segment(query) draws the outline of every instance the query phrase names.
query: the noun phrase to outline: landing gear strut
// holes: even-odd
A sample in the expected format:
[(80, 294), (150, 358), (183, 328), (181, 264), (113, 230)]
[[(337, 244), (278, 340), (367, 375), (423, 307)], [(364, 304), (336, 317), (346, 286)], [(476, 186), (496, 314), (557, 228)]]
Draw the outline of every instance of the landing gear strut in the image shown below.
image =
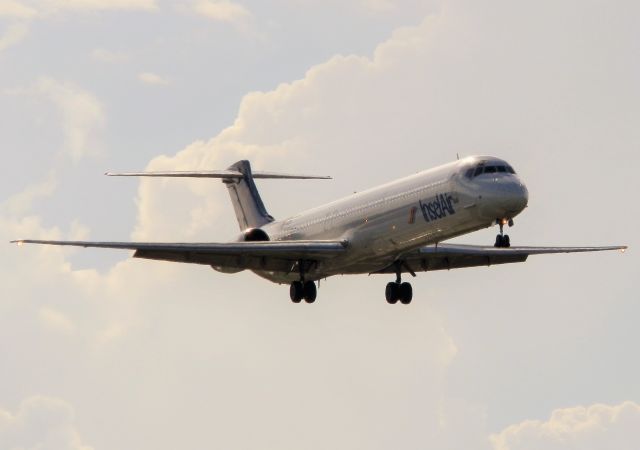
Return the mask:
[(300, 281), (294, 281), (290, 286), (290, 298), (295, 303), (300, 303), (304, 299), (308, 303), (314, 303), (317, 297), (317, 290), (315, 282), (311, 281), (305, 281), (304, 262), (301, 261), (298, 263), (300, 275)]
[(505, 224), (509, 224), (507, 225), (511, 228), (514, 224), (513, 219), (496, 219), (496, 223), (499, 225), (500, 233), (496, 237), (494, 247), (499, 248), (510, 248), (510, 240), (509, 235), (504, 234), (503, 229)]
[[(386, 285), (385, 294), (386, 299), (389, 304), (396, 304), (399, 299), (402, 304), (410, 304), (412, 300), (413, 294), (411, 283), (401, 281), (402, 263), (398, 262), (396, 264), (396, 282), (390, 282)], [(409, 269), (414, 276), (416, 275)]]

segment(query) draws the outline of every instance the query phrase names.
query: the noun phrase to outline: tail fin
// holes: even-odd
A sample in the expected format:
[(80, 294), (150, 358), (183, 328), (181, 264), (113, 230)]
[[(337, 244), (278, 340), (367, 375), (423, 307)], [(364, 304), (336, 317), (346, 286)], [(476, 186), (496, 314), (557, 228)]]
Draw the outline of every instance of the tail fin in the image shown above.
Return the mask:
[(241, 159), (226, 170), (202, 171), (175, 171), (153, 172), (130, 172), (118, 173), (106, 172), (107, 176), (163, 177), (184, 177), (207, 178), (220, 178), (227, 186), (241, 231), (251, 228), (257, 228), (275, 220), (266, 210), (254, 182), (254, 178), (275, 179), (328, 179), (332, 177), (264, 172), (252, 172), (249, 161)]
[(231, 178), (226, 178), (222, 180), (227, 186), (241, 231), (250, 228), (257, 228), (273, 221), (275, 219), (268, 214), (256, 187), (250, 165), (249, 161), (245, 160), (241, 160), (229, 167), (228, 170), (241, 173), (243, 177)]

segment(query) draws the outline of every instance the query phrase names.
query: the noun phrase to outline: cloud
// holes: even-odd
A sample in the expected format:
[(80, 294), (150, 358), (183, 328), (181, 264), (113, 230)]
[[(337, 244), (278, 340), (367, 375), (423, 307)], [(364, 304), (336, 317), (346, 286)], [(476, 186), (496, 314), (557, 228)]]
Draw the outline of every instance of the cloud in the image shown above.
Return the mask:
[[(132, 260), (117, 263), (105, 273), (75, 270), (63, 248), (27, 247), (8, 249), (2, 268), (3, 308), (27, 302), (42, 324), (40, 301), (60, 302), (49, 310), (62, 313), (72, 324), (83, 348), (70, 356), (68, 347), (52, 348), (35, 339), (27, 321), (3, 314), (0, 332), (12, 338), (29, 334), (35, 342), (21, 342), (21, 356), (35, 350), (40, 368), (50, 348), (65, 369), (48, 371), (56, 386), (73, 386), (78, 399), (86, 398), (94, 423), (119, 413), (123, 442), (138, 442), (142, 434), (149, 448), (198, 447), (204, 438), (210, 447), (287, 448), (473, 448), (489, 445), (482, 409), (454, 404), (446, 396), (452, 362), (467, 350), (453, 342), (438, 311), (454, 289), (455, 273), (429, 275), (422, 301), (416, 300), (410, 309), (388, 308), (381, 292), (387, 279), (353, 277), (323, 281), (320, 302), (310, 308), (298, 308), (288, 302), (286, 287), (274, 286), (247, 273), (230, 276), (215, 274), (209, 268)], [(577, 139), (573, 132), (557, 132), (564, 126), (584, 127), (593, 123), (576, 113), (588, 111), (597, 122), (603, 109), (587, 108), (595, 92), (614, 97), (604, 82), (601, 90), (591, 90), (592, 74), (577, 49), (555, 40), (533, 44), (520, 33), (530, 19), (538, 29), (542, 21), (526, 18), (502, 34), (495, 31), (508, 21), (454, 9), (397, 32), (370, 56), (336, 56), (310, 69), (303, 77), (266, 92), (253, 92), (243, 98), (237, 117), (229, 127), (208, 141), (197, 141), (175, 154), (152, 159), (148, 169), (222, 169), (237, 159), (249, 157), (256, 168), (334, 174), (336, 181), (319, 185), (266, 182), (260, 185), (268, 207), (279, 208), (279, 218), (332, 198), (454, 158), (457, 149), (478, 152), (519, 147), (518, 157), (540, 159), (541, 172), (555, 169), (540, 148), (540, 136)], [(134, 237), (142, 239), (218, 241), (238, 233), (224, 185), (206, 180), (141, 180), (138, 193), (138, 219)], [(66, 233), (34, 216), (14, 217), (4, 223), (0, 234), (12, 237), (60, 237)], [(469, 292), (451, 299), (470, 307), (478, 303), (489, 309), (496, 294), (490, 283), (468, 302)], [(6, 368), (10, 386), (33, 366), (16, 357)], [(492, 363), (480, 352), (477, 366), (461, 375), (464, 381)], [(457, 334), (474, 327), (472, 312), (458, 322)], [(551, 73), (539, 69), (536, 50), (554, 64)], [(606, 46), (587, 63), (611, 54)], [(557, 100), (568, 92), (576, 96), (563, 104)], [(96, 407), (96, 385), (105, 393)], [(591, 158), (572, 158), (571, 168)], [(511, 280), (497, 275), (506, 290)], [(629, 82), (624, 89), (638, 85), (634, 76)], [(83, 250), (101, 258), (101, 250)], [(178, 425), (158, 429), (158, 422)], [(637, 128), (634, 114), (626, 118)], [(566, 54), (575, 59), (565, 67)], [(481, 332), (493, 332), (482, 322)]]
[(40, 10), (42, 13), (61, 12), (69, 11), (70, 12), (95, 11), (115, 11), (119, 10), (126, 11), (151, 11), (157, 9), (157, 4), (155, 0), (48, 0), (40, 3)]
[(155, 0), (43, 0), (32, 2), (22, 2), (15, 0), (0, 0), (0, 17), (4, 17), (12, 19), (20, 19), (27, 20), (39, 18), (43, 18), (55, 13), (72, 12), (107, 11), (152, 11), (157, 9), (157, 5)]
[(230, 23), (236, 25), (242, 25), (251, 15), (248, 9), (240, 4), (225, 0), (201, 0), (193, 3), (193, 10), (198, 14), (215, 21)]
[(24, 39), (28, 33), (29, 29), (28, 25), (24, 23), (14, 23), (16, 24), (9, 25), (4, 33), (0, 38), (0, 52), (18, 43)]
[(388, 12), (394, 10), (398, 7), (393, 0), (360, 0), (364, 7), (375, 12)]
[(169, 81), (165, 78), (157, 74), (150, 72), (139, 73), (138, 77), (139, 81), (140, 81), (146, 84), (153, 85), (168, 85)]
[(6, 449), (43, 450), (88, 450), (92, 448), (83, 442), (75, 426), (74, 412), (71, 406), (62, 400), (47, 397), (35, 396), (22, 401), (16, 414), (0, 409), (0, 448)]
[(37, 13), (36, 9), (21, 2), (14, 0), (0, 0), (0, 17), (5, 17), (17, 19), (26, 19), (33, 18)]
[(615, 406), (596, 404), (586, 407), (578, 407), (554, 410), (547, 422), (532, 420), (510, 426), (500, 433), (490, 436), (495, 450), (534, 450), (538, 449), (553, 450), (571, 450), (575, 449), (586, 450), (636, 450), (640, 441), (640, 405), (629, 401)]
[(43, 324), (48, 328), (54, 331), (69, 335), (73, 334), (75, 331), (75, 326), (71, 320), (65, 314), (50, 307), (43, 307), (38, 310), (38, 315)]
[(46, 180), (34, 184), (29, 186), (21, 192), (9, 198), (0, 205), (3, 208), (0, 210), (11, 216), (21, 216), (30, 211), (34, 201), (40, 198), (50, 197), (55, 191), (57, 184), (54, 173), (51, 172)]
[(123, 52), (110, 51), (106, 49), (100, 48), (96, 48), (91, 51), (90, 55), (93, 60), (97, 62), (113, 64), (119, 63), (126, 62), (130, 59), (129, 55)]
[(44, 19), (56, 14), (68, 12), (75, 13), (98, 11), (153, 11), (157, 9), (156, 0), (42, 0), (28, 3), (15, 0), (0, 0), (0, 18), (7, 18), (13, 21), (2, 36), (0, 36), (0, 52), (24, 39), (29, 31), (29, 24), (35, 20)]
[(51, 78), (42, 77), (34, 85), (28, 88), (13, 90), (15, 94), (34, 95), (50, 101), (56, 108), (59, 114), (65, 141), (65, 149), (73, 161), (78, 161), (85, 156), (97, 153), (101, 147), (100, 137), (106, 125), (106, 116), (101, 102), (91, 93), (71, 83), (59, 81)]

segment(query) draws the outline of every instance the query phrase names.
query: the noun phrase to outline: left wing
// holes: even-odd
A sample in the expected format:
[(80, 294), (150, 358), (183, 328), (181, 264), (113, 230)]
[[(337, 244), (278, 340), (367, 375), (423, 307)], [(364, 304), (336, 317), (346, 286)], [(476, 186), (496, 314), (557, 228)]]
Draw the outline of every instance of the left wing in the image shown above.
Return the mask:
[[(398, 257), (403, 272), (441, 270), (459, 268), (472, 267), (521, 262), (525, 262), (530, 255), (586, 252), (620, 250), (624, 252), (628, 248), (625, 246), (581, 247), (523, 247), (498, 248), (491, 246), (484, 246), (449, 244), (438, 244), (440, 245), (423, 247)], [(373, 273), (395, 273), (398, 266), (396, 263)]]
[(247, 269), (285, 271), (289, 271), (294, 263), (301, 260), (323, 261), (337, 256), (343, 253), (347, 247), (347, 241), (328, 241), (324, 240), (308, 241), (268, 241), (217, 243), (158, 243), (136, 242), (101, 242), (79, 241), (31, 240), (11, 241), (20, 245), (27, 243), (53, 245), (135, 250), (133, 257), (187, 263), (202, 264), (235, 269)]

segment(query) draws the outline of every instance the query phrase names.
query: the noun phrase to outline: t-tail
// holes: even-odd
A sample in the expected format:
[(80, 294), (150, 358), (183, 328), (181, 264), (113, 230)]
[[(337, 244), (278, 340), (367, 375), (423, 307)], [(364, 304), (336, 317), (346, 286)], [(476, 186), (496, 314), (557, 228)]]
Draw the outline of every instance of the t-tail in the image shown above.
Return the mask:
[(249, 161), (241, 160), (232, 165), (227, 170), (205, 171), (175, 171), (153, 172), (134, 172), (116, 173), (106, 172), (107, 176), (133, 176), (158, 177), (220, 178), (227, 186), (241, 232), (251, 228), (258, 228), (275, 220), (267, 211), (253, 179), (332, 179), (328, 176), (316, 176), (257, 171), (252, 171)]
[(235, 212), (237, 220), (241, 230), (245, 230), (251, 228), (258, 228), (275, 220), (267, 211), (255, 184), (254, 179), (249, 161), (245, 160), (241, 160), (229, 167), (228, 170), (241, 173), (243, 177), (228, 178), (223, 180), (227, 187)]

